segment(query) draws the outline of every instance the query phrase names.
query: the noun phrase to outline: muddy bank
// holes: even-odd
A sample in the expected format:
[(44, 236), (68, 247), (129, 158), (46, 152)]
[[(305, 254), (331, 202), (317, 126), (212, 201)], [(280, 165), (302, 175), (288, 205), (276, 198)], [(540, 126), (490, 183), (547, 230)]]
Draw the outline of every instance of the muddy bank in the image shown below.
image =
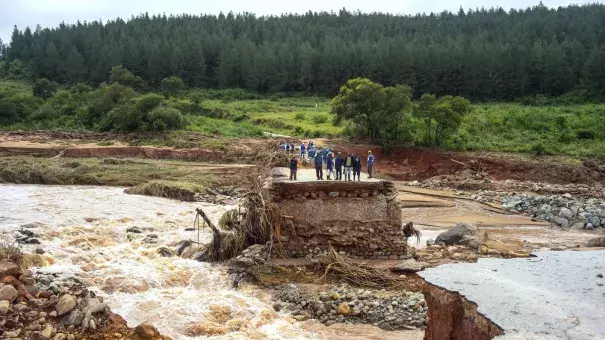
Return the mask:
[(449, 291), (429, 283), (424, 283), (423, 292), (427, 303), (428, 311), (428, 326), (425, 332), (424, 340), (489, 340), (504, 333), (502, 329), (477, 311), (477, 305), (470, 302), (463, 297), (459, 293)]

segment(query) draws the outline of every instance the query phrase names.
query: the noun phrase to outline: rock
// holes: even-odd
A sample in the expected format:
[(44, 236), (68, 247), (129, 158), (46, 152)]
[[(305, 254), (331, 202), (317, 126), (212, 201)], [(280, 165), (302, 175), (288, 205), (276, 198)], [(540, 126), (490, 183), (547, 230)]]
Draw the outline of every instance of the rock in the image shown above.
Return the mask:
[(592, 224), (593, 227), (599, 227), (601, 222), (599, 218), (595, 216), (590, 216), (586, 218), (588, 223)]
[(573, 213), (570, 209), (563, 207), (559, 212), (559, 217), (563, 218), (567, 220), (569, 220), (573, 218)]
[(73, 326), (77, 326), (81, 324), (85, 316), (85, 314), (79, 310), (74, 310), (69, 313), (69, 314), (65, 315), (61, 321), (62, 325), (66, 327), (73, 325)]
[(135, 233), (139, 234), (143, 232), (142, 231), (139, 227), (133, 226), (135, 227), (130, 227), (126, 229), (126, 232), (129, 233)]
[(68, 294), (64, 294), (66, 295), (61, 296), (58, 301), (55, 308), (56, 308), (57, 314), (59, 316), (64, 315), (68, 313), (74, 309), (76, 305), (76, 298)]
[(256, 266), (256, 262), (251, 258), (245, 257), (241, 255), (237, 257), (232, 259), (228, 262), (229, 267), (246, 268), (252, 267)]
[(16, 289), (11, 285), (7, 285), (0, 288), (0, 301), (7, 301), (11, 303), (18, 297), (18, 293)]
[(458, 223), (455, 227), (448, 231), (439, 234), (435, 241), (436, 244), (446, 243), (444, 244), (448, 245), (452, 245), (456, 244), (467, 245), (474, 247), (478, 247), (487, 240), (487, 234), (475, 226), (471, 224), (467, 223)]
[(562, 197), (568, 199), (572, 199), (572, 195), (568, 193), (566, 193), (562, 195)]
[(34, 238), (28, 238), (23, 241), (24, 244), (31, 244), (29, 245), (36, 244), (41, 244), (41, 243), (38, 239)]
[(180, 256), (181, 256), (184, 251), (187, 247), (191, 246), (192, 242), (188, 240), (182, 240), (184, 241), (180, 241), (176, 246), (177, 250), (177, 255)]
[(7, 300), (4, 300), (0, 301), (0, 316), (3, 316), (7, 314), (10, 309), (10, 302)]
[(143, 339), (152, 339), (157, 336), (159, 335), (159, 333), (157, 329), (151, 324), (147, 322), (145, 322), (135, 327), (134, 331), (136, 335), (137, 335)]
[(337, 309), (337, 313), (340, 315), (346, 316), (350, 314), (351, 312), (351, 310), (347, 303), (342, 302), (344, 303), (339, 304)]
[(431, 246), (435, 244), (435, 240), (431, 238), (429, 238), (428, 240), (427, 238), (426, 244), (427, 246)]
[(53, 340), (64, 340), (68, 337), (65, 334), (61, 333), (57, 333), (53, 338)]
[(68, 334), (67, 336), (67, 340), (75, 340), (75, 335), (71, 334)]
[(603, 274), (597, 274), (598, 279), (599, 278), (603, 278), (604, 277)]
[(281, 303), (277, 302), (273, 304), (273, 309), (277, 312), (279, 312), (282, 308), (282, 307)]
[(390, 268), (391, 271), (396, 273), (407, 272), (416, 272), (424, 270), (428, 265), (428, 264), (424, 262), (420, 262), (414, 259), (406, 259), (408, 260), (399, 261), (399, 263), (395, 266)]
[(569, 226), (569, 222), (567, 219), (560, 217), (555, 217), (553, 220), (553, 222), (560, 226), (564, 228), (568, 228)]
[(163, 257), (172, 257), (173, 255), (173, 254), (169, 249), (165, 247), (162, 247), (158, 249), (158, 253)]
[(40, 333), (40, 336), (44, 339), (49, 339), (51, 338), (54, 331), (54, 329), (51, 325), (47, 325)]
[(39, 247), (38, 246), (35, 250), (35, 253), (39, 255), (41, 255), (45, 254), (45, 253), (44, 249), (43, 249)]
[(3, 333), (5, 339), (16, 338), (21, 334), (21, 329), (18, 329), (13, 331), (7, 332), (9, 331)]
[(154, 244), (158, 243), (158, 236), (155, 234), (149, 234), (145, 236), (145, 238), (141, 241), (144, 243)]
[(594, 226), (590, 223), (588, 223), (585, 225), (585, 229), (588, 230), (594, 230)]
[(601, 236), (601, 237), (594, 238), (589, 240), (587, 246), (590, 247), (605, 247), (605, 236)]
[(0, 261), (0, 279), (2, 279), (7, 276), (19, 277), (21, 274), (20, 270), (18, 265), (9, 261)]
[(291, 318), (293, 318), (298, 321), (305, 321), (309, 319), (311, 317), (306, 313), (302, 313), (304, 314), (295, 315)]
[(52, 311), (48, 314), (49, 316), (50, 317), (57, 317), (57, 313), (56, 311)]

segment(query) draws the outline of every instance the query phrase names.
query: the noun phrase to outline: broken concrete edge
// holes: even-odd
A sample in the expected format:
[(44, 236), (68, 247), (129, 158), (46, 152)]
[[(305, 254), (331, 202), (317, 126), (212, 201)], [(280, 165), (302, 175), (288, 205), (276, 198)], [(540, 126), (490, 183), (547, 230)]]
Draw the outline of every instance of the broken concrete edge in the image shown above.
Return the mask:
[(500, 335), (504, 335), (504, 330), (482, 313), (478, 311), (478, 305), (468, 299), (458, 292), (448, 290), (425, 280), (422, 290), (428, 307), (428, 313), (427, 328), (425, 332), (424, 340), (488, 340)]

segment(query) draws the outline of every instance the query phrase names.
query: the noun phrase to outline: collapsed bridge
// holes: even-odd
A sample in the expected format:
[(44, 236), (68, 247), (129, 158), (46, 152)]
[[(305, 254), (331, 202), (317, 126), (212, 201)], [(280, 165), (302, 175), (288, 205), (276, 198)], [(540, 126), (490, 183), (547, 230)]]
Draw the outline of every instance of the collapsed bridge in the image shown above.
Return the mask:
[(358, 258), (393, 259), (404, 258), (409, 247), (401, 229), (402, 222), (401, 209), (397, 199), (397, 191), (392, 182), (384, 180), (365, 180), (360, 182), (326, 181), (290, 181), (275, 177), (265, 188), (264, 196), (267, 200), (277, 204), (282, 214), (292, 222), (289, 226), (284, 226), (281, 231), (280, 242), (290, 257), (304, 257), (310, 254), (326, 251), (331, 247), (339, 253)]

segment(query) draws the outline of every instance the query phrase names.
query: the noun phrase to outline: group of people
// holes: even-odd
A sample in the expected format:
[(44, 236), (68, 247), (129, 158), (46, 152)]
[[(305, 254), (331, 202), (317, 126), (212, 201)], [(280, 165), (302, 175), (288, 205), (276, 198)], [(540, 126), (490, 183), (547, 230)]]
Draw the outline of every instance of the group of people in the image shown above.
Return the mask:
[[(341, 152), (337, 152), (336, 158), (331, 148), (320, 148), (316, 151), (311, 143), (308, 152), (309, 159), (312, 159), (316, 174), (317, 180), (324, 180), (323, 174), (324, 164), (326, 165), (326, 174), (327, 180), (331, 180), (333, 175), (335, 180), (356, 181), (360, 181), (362, 163), (361, 158), (357, 153), (348, 153), (344, 158)], [(290, 180), (297, 180), (298, 159), (295, 155), (290, 161)], [(375, 158), (371, 151), (368, 151), (367, 164), (368, 178), (373, 178), (373, 167), (375, 162)], [(304, 160), (303, 148), (301, 146), (301, 156)]]

